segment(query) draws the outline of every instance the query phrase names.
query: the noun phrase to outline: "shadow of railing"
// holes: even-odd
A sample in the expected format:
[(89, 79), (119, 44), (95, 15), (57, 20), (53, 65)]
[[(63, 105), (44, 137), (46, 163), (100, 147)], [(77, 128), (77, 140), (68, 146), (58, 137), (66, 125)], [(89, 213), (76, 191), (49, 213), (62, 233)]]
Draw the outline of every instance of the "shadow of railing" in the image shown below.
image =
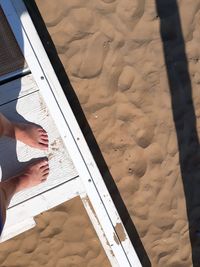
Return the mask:
[(200, 157), (199, 142), (196, 124), (196, 119), (192, 95), (192, 86), (188, 66), (188, 60), (186, 55), (184, 38), (181, 23), (178, 4), (176, 0), (169, 0), (165, 1), (161, 0), (156, 0), (157, 13), (160, 20), (160, 31), (163, 47), (166, 68), (171, 96), (171, 102), (178, 144), (179, 154), (179, 159), (181, 172), (185, 195), (187, 212), (189, 227), (189, 233), (192, 250), (192, 258), (194, 266), (200, 266), (200, 235), (198, 234), (200, 230)]
[(66, 97), (70, 105), (77, 120), (86, 140), (105, 182), (106, 185), (115, 204), (129, 236), (133, 244), (137, 254), (141, 262), (143, 267), (150, 267), (151, 265), (150, 261), (145, 250), (134, 225), (127, 209), (122, 199), (117, 187), (106, 163), (90, 127), (84, 114), (78, 99), (74, 90), (71, 85), (64, 68), (57, 54), (56, 49), (50, 36), (46, 28), (45, 24), (37, 7), (34, 0), (29, 1), (25, 1), (25, 3), (34, 23), (40, 37), (53, 67), (62, 87)]

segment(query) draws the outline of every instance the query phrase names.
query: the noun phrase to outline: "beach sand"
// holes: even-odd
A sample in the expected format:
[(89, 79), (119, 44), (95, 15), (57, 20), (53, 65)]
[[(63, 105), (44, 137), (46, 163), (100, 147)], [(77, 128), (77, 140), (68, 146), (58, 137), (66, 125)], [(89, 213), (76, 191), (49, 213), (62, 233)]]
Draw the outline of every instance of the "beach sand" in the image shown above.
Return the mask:
[(80, 198), (77, 197), (69, 201), (36, 217), (37, 226), (34, 228), (10, 240), (5, 242), (0, 245), (0, 267), (40, 267), (44, 266), (49, 267), (91, 267), (95, 266), (100, 267), (104, 266), (109, 267), (110, 264), (92, 226)]
[[(198, 184), (199, 171), (195, 169), (198, 164), (198, 149), (194, 148), (198, 142), (191, 133), (193, 126), (192, 101), (182, 91), (188, 81), (184, 82), (187, 64), (180, 56), (179, 51), (183, 54), (184, 46), (179, 43), (173, 51), (173, 58), (168, 58), (169, 66), (174, 70), (170, 82), (176, 84), (177, 90), (174, 94), (170, 92), (170, 88), (163, 47), (163, 40), (172, 40), (176, 34), (174, 29), (179, 26), (170, 19), (174, 17), (173, 9), (161, 3), (161, 9), (171, 11), (170, 16), (164, 18), (167, 33), (161, 40), (160, 25), (160, 20), (153, 0), (76, 0), (71, 1), (61, 0), (54, 1), (42, 0), (36, 0), (39, 9), (72, 85), (76, 93), (96, 139), (144, 246), (152, 265), (156, 267), (192, 267), (192, 252), (189, 234), (189, 222), (192, 226), (200, 212)], [(193, 103), (197, 120), (195, 127), (198, 135), (200, 128), (198, 120), (200, 114), (200, 95), (198, 91), (200, 80), (200, 50), (199, 46), (200, 34), (199, 26), (200, 20), (200, 1), (185, 0), (178, 2), (184, 42), (193, 97)], [(19, 243), (25, 245), (16, 253), (17, 242), (9, 241), (13, 252), (9, 257), (27, 254), (26, 246), (33, 238), (34, 244), (45, 251), (37, 254), (38, 248), (31, 257), (33, 267), (38, 256), (41, 260), (40, 267), (46, 264), (46, 255), (58, 264), (53, 266), (80, 266), (67, 264), (72, 258), (66, 253), (73, 242), (73, 233), (62, 248), (63, 255), (55, 254), (54, 249), (58, 235), (48, 226), (50, 244), (48, 248), (44, 245), (42, 237), (38, 238), (38, 230), (34, 229), (19, 237)], [(98, 263), (98, 258), (96, 263), (84, 265), (87, 260), (81, 252), (87, 250), (89, 255), (91, 249), (90, 240), (86, 241), (81, 235), (79, 241), (81, 245), (76, 248), (76, 260), (82, 259), (82, 266), (107, 266), (106, 263)], [(55, 216), (51, 211), (40, 216), (48, 225)], [(179, 155), (185, 152), (186, 165), (180, 164)], [(78, 221), (76, 207), (72, 205), (70, 210)], [(179, 95), (176, 107), (171, 101), (175, 94)], [(105, 257), (99, 248), (96, 240), (97, 250), (105, 262)], [(199, 253), (198, 241), (194, 252)], [(189, 176), (185, 175), (187, 166), (189, 166)], [(173, 112), (179, 123), (174, 123)], [(196, 162), (193, 166), (187, 159)], [(180, 106), (184, 103), (186, 110)], [(66, 227), (62, 229), (64, 235)]]
[[(56, 47), (57, 51), (79, 100), (113, 177), (117, 185), (150, 259), (152, 266), (165, 266), (175, 267), (192, 266), (191, 251), (188, 229), (188, 222), (185, 199), (179, 161), (179, 152), (172, 110), (171, 98), (165, 64), (164, 55), (160, 31), (160, 22), (156, 10), (155, 1), (151, 0), (135, 1), (137, 0), (105, 1), (96, 0), (84, 1), (78, 0), (69, 2), (64, 0), (53, 2), (37, 0), (36, 2)], [(200, 56), (198, 45), (199, 35), (199, 1), (178, 1), (183, 32), (186, 45), (186, 52), (189, 59)], [(190, 59), (189, 64), (192, 85), (195, 96), (194, 105), (198, 108), (199, 96), (197, 92), (199, 72), (198, 67), (199, 63)], [(173, 35), (173, 26), (168, 30), (169, 40)], [(170, 8), (170, 6), (165, 7), (163, 2), (163, 8)]]

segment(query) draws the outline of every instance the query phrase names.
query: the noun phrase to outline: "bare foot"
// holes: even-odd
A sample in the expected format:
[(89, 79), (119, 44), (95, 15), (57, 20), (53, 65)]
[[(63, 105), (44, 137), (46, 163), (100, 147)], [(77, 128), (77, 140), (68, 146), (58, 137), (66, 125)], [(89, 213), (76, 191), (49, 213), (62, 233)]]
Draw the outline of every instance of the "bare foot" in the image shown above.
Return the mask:
[(44, 150), (48, 149), (48, 136), (46, 132), (42, 127), (30, 124), (22, 123), (12, 123), (12, 124), (14, 128), (15, 138), (28, 145), (31, 147), (32, 147)]
[(15, 138), (28, 145), (35, 148), (41, 149), (43, 150), (48, 149), (48, 136), (45, 130), (41, 127), (36, 125), (24, 123), (20, 123), (12, 122), (8, 119), (1, 113), (0, 114), (0, 137), (3, 136), (7, 136), (13, 138)]
[(20, 175), (17, 177), (12, 179), (17, 179), (18, 181), (17, 180), (16, 192), (18, 192), (25, 189), (30, 188), (39, 184), (42, 182), (46, 181), (47, 177), (49, 173), (49, 165), (47, 160), (45, 159), (43, 159), (29, 165), (25, 170), (22, 175)]
[[(22, 190), (33, 187), (41, 183), (42, 182), (46, 181), (47, 177), (49, 173), (49, 165), (47, 160), (45, 159), (40, 159), (34, 163), (30, 164), (21, 175), (16, 176), (0, 183), (0, 188), (4, 194), (3, 193), (4, 199), (4, 208), (7, 208), (10, 202), (10, 201), (14, 194)], [(5, 211), (4, 214), (5, 216)]]

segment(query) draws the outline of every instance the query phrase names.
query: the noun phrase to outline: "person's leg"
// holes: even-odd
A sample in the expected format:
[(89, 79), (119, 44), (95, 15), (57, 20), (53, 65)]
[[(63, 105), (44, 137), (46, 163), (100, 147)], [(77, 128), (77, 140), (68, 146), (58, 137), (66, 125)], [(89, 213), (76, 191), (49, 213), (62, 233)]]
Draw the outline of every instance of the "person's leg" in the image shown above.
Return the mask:
[(9, 133), (11, 134), (9, 135), (14, 135), (14, 130), (10, 121), (1, 113), (0, 114), (0, 137), (5, 136)]
[[(49, 168), (47, 160), (40, 160), (35, 163), (28, 166), (22, 174), (14, 177), (5, 181), (0, 182), (0, 235), (5, 222), (6, 216), (6, 210), (9, 204), (11, 199), (15, 193), (20, 191), (26, 188), (32, 187), (46, 180), (49, 173)], [(48, 136), (46, 132), (42, 127), (31, 124), (11, 122), (0, 112), (0, 137), (5, 136), (19, 140), (24, 143), (32, 147), (44, 150), (48, 148)]]
[(7, 180), (0, 183), (0, 209), (1, 213), (0, 215), (1, 219), (0, 224), (0, 235), (6, 218), (6, 209), (8, 208), (10, 201), (15, 193), (19, 192), (20, 191), (37, 185), (46, 180), (49, 173), (49, 168), (48, 161), (43, 159), (42, 159), (28, 166), (23, 173)]
[(33, 147), (44, 150), (48, 148), (48, 136), (46, 132), (42, 127), (36, 125), (25, 123), (10, 122), (1, 112), (0, 114), (0, 137), (5, 136), (19, 140), (24, 143), (32, 147)]

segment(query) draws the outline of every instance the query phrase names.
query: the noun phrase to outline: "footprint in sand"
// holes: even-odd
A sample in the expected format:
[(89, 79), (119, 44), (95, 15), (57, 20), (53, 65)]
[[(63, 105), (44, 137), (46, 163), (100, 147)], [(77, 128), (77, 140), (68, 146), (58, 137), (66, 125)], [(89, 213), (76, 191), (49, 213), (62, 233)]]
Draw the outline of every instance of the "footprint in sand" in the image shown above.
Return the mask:
[(91, 37), (91, 38), (84, 54), (82, 58), (80, 60), (80, 55), (75, 55), (71, 60), (73, 63), (73, 67), (71, 70), (72, 74), (77, 77), (82, 78), (93, 78), (99, 75), (101, 72), (103, 65), (103, 63), (110, 45), (110, 41), (104, 34), (98, 33)]

